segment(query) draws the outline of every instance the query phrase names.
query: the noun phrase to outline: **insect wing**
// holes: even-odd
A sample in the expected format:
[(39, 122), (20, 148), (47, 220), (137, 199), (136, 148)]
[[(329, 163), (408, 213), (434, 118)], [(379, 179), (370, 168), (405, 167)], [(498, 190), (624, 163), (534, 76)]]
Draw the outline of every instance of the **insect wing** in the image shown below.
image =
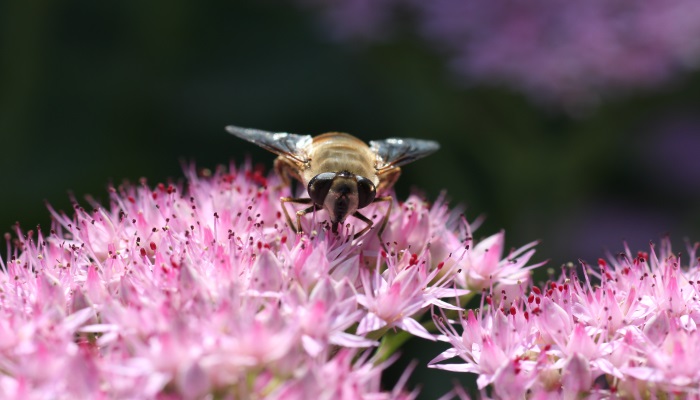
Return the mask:
[(225, 128), (228, 132), (242, 139), (246, 140), (278, 155), (286, 157), (296, 162), (304, 164), (309, 162), (308, 149), (312, 142), (312, 137), (309, 135), (300, 135), (283, 132), (271, 132), (248, 128), (244, 128), (230, 125)]
[(428, 140), (397, 138), (391, 138), (379, 141), (369, 141), (371, 150), (376, 154), (377, 158), (376, 168), (378, 171), (404, 165), (424, 157), (438, 150), (440, 145), (437, 142)]

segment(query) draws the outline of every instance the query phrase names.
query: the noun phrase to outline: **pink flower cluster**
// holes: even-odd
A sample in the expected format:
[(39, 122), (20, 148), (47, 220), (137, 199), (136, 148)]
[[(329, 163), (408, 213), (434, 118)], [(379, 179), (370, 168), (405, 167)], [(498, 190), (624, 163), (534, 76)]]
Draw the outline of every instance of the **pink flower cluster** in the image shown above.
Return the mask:
[(319, 9), (331, 33), (338, 38), (384, 39), (400, 15), (413, 15), (421, 35), (439, 51), (448, 55), (453, 71), (470, 81), (501, 84), (525, 93), (536, 100), (573, 106), (595, 102), (601, 97), (617, 92), (657, 86), (667, 82), (682, 71), (696, 68), (700, 62), (700, 3), (694, 0), (650, 0), (641, 2), (633, 0), (599, 0), (577, 1), (541, 0), (516, 2), (507, 0), (437, 0), (433, 1), (395, 0), (372, 1), (364, 0), (296, 0)]
[[(0, 398), (17, 399), (133, 398), (192, 399), (211, 395), (215, 398), (326, 399), (412, 399), (417, 395), (402, 383), (388, 392), (380, 388), (381, 373), (391, 360), (374, 355), (381, 336), (399, 329), (430, 340), (436, 339), (421, 323), (421, 318), (433, 305), (451, 311), (459, 308), (442, 299), (466, 295), (472, 283), (492, 287), (528, 281), (528, 252), (516, 263), (501, 259), (503, 233), (478, 244), (466, 236), (467, 228), (441, 199), (430, 206), (415, 195), (394, 207), (384, 238), (389, 242), (387, 255), (374, 232), (352, 241), (361, 223), (350, 220), (338, 236), (325, 229), (323, 211), (304, 219), (305, 235), (296, 235), (285, 225), (278, 198), (290, 194), (288, 189), (273, 189), (278, 182), (248, 167), (198, 174), (188, 167), (186, 185), (125, 185), (111, 189), (107, 208), (91, 200), (89, 210), (76, 203), (73, 216), (51, 210), (54, 221), (51, 231), (19, 231), (6, 261), (0, 261)], [(365, 214), (378, 221), (385, 209), (380, 205)], [(510, 266), (506, 273), (495, 271), (506, 264)], [(473, 244), (478, 251), (465, 250)]]
[[(672, 253), (670, 242), (665, 239), (658, 250), (653, 244), (649, 253), (632, 254), (629, 249), (609, 261), (599, 260), (597, 270), (585, 265), (580, 276), (574, 268), (565, 268), (560, 278), (541, 287), (521, 285), (521, 294), (504, 296), (498, 301), (488, 296), (480, 314), (470, 310), (456, 321), (449, 321), (444, 314), (433, 317), (442, 332), (441, 338), (453, 346), (430, 363), (434, 368), (478, 374), (478, 384), (481, 389), (489, 388), (495, 398), (659, 398), (698, 398), (700, 394), (700, 333), (697, 328), (700, 318), (700, 266), (696, 257), (697, 244), (689, 250), (691, 266), (682, 266), (680, 257)], [(452, 364), (442, 362), (455, 357), (461, 358), (464, 363)], [(461, 334), (454, 326), (461, 325)]]

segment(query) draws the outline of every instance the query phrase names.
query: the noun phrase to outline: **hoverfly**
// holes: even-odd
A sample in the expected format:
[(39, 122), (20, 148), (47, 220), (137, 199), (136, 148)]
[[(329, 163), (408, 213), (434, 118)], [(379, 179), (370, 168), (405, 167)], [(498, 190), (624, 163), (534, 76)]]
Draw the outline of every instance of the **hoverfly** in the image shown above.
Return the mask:
[[(366, 223), (365, 227), (354, 235), (355, 240), (373, 227), (373, 221), (357, 211), (376, 202), (388, 202), (389, 206), (381, 222), (378, 234), (381, 243), (393, 202), (392, 196), (385, 194), (395, 183), (401, 172), (400, 167), (430, 154), (439, 149), (438, 142), (428, 140), (393, 138), (366, 143), (348, 133), (330, 132), (315, 137), (282, 132), (276, 133), (227, 125), (226, 130), (232, 134), (255, 144), (278, 155), (274, 163), (274, 169), (285, 185), (291, 184), (290, 177), (300, 181), (307, 189), (310, 198), (281, 197), (280, 202), (288, 225), (297, 233), (302, 232), (301, 219), (305, 214), (323, 209), (328, 212), (333, 233), (337, 233), (339, 224), (343, 223), (348, 216), (352, 216)], [(284, 203), (304, 204), (309, 206), (296, 212), (296, 226), (292, 221)]]

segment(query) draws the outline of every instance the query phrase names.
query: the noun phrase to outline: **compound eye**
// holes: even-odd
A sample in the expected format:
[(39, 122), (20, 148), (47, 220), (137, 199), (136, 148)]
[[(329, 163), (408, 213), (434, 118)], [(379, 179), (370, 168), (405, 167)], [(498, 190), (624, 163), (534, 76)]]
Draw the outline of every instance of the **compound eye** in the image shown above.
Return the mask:
[(372, 203), (375, 198), (376, 194), (376, 190), (375, 186), (372, 181), (366, 178), (358, 176), (357, 179), (358, 201), (358, 208), (362, 208)]
[(336, 176), (336, 173), (326, 172), (317, 175), (313, 178), (310, 181), (307, 189), (310, 197), (315, 204), (319, 205), (323, 205), (326, 197), (329, 191)]

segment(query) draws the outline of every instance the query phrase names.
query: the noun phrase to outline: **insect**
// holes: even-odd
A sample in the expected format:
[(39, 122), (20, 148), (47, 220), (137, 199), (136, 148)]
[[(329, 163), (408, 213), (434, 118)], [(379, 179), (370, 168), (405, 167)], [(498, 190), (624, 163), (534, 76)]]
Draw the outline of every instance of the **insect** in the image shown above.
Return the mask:
[[(372, 228), (374, 222), (358, 211), (372, 203), (388, 202), (388, 207), (377, 233), (381, 243), (393, 202), (393, 198), (385, 193), (396, 183), (401, 171), (400, 167), (430, 154), (439, 149), (438, 142), (428, 140), (391, 138), (367, 143), (347, 133), (329, 132), (315, 137), (282, 132), (276, 133), (227, 125), (226, 130), (236, 136), (253, 143), (278, 155), (274, 163), (274, 169), (285, 185), (289, 185), (292, 177), (301, 182), (307, 189), (310, 198), (281, 197), (280, 201), (288, 225), (297, 233), (302, 232), (301, 218), (308, 213), (323, 209), (328, 212), (333, 233), (338, 233), (338, 226), (350, 215), (366, 223), (365, 227), (354, 235), (355, 240)], [(285, 203), (305, 204), (309, 206), (296, 212), (296, 226), (293, 222), (286, 208)]]

